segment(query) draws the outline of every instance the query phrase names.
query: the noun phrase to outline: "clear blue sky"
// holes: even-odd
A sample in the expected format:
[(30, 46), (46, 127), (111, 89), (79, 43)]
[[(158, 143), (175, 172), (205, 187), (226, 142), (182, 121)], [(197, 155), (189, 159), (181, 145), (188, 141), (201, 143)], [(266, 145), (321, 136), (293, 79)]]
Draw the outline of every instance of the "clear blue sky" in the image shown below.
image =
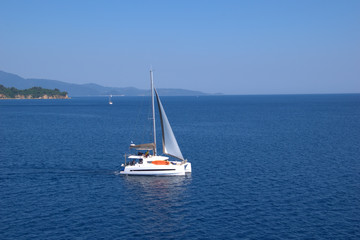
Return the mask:
[(0, 70), (15, 73), (26, 78), (46, 78), (75, 83), (96, 83), (106, 86), (148, 88), (149, 67), (153, 66), (156, 86), (160, 88), (182, 88), (213, 93), (238, 94), (337, 93), (360, 92), (360, 1), (340, 0), (258, 1), (222, 0), (140, 1), (136, 0), (120, 1), (96, 1), (0, 0)]

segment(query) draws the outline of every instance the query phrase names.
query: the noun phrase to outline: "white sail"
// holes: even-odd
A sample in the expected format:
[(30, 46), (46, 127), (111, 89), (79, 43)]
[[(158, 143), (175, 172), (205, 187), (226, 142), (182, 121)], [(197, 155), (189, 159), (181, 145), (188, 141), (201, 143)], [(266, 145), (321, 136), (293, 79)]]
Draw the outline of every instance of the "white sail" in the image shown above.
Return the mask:
[(156, 90), (154, 89), (156, 94), (160, 116), (162, 131), (163, 152), (165, 154), (175, 157), (179, 159), (184, 160), (183, 156), (181, 152), (175, 137), (169, 122)]

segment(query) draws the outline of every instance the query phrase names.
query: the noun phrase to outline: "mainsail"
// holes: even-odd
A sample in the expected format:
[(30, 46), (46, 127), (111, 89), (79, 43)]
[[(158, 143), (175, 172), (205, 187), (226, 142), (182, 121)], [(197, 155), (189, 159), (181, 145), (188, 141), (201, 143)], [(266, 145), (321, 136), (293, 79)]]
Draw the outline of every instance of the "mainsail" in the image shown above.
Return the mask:
[(173, 132), (167, 117), (157, 92), (155, 88), (154, 88), (156, 95), (160, 116), (162, 131), (162, 133), (163, 153), (177, 158), (183, 160), (185, 160), (184, 159), (179, 147)]

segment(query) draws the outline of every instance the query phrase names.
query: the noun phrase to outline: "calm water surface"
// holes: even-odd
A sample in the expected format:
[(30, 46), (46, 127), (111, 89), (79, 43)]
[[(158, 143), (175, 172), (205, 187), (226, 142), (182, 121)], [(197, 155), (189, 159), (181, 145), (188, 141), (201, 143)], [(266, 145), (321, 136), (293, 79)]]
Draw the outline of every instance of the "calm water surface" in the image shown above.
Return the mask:
[(151, 141), (151, 128), (149, 99), (141, 97), (113, 97), (114, 104), (109, 106), (107, 97), (89, 98), (74, 98), (70, 100), (1, 100), (0, 106), (0, 239), (349, 239), (360, 239), (360, 95), (236, 96), (198, 97), (163, 97), (162, 101), (184, 156), (192, 163), (193, 173), (184, 177), (128, 177), (117, 174), (131, 140), (137, 143)]

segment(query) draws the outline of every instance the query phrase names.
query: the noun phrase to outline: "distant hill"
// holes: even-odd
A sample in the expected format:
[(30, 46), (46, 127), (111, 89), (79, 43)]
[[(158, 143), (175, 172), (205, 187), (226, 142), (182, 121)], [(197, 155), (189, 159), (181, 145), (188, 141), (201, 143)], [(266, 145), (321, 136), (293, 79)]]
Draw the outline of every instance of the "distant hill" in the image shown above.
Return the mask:
[[(15, 74), (0, 71), (0, 83), (6, 87), (14, 87), (20, 89), (25, 89), (35, 87), (40, 87), (48, 89), (59, 89), (62, 91), (66, 91), (71, 96), (90, 96), (111, 95), (137, 96), (141, 96), (150, 95), (149, 90), (138, 89), (133, 87), (126, 87), (122, 88), (112, 87), (106, 87), (96, 84), (91, 83), (87, 84), (73, 84), (55, 80), (41, 79), (26, 79), (19, 76)], [(182, 89), (158, 89), (159, 94), (163, 96), (194, 96), (209, 95), (202, 92)]]

